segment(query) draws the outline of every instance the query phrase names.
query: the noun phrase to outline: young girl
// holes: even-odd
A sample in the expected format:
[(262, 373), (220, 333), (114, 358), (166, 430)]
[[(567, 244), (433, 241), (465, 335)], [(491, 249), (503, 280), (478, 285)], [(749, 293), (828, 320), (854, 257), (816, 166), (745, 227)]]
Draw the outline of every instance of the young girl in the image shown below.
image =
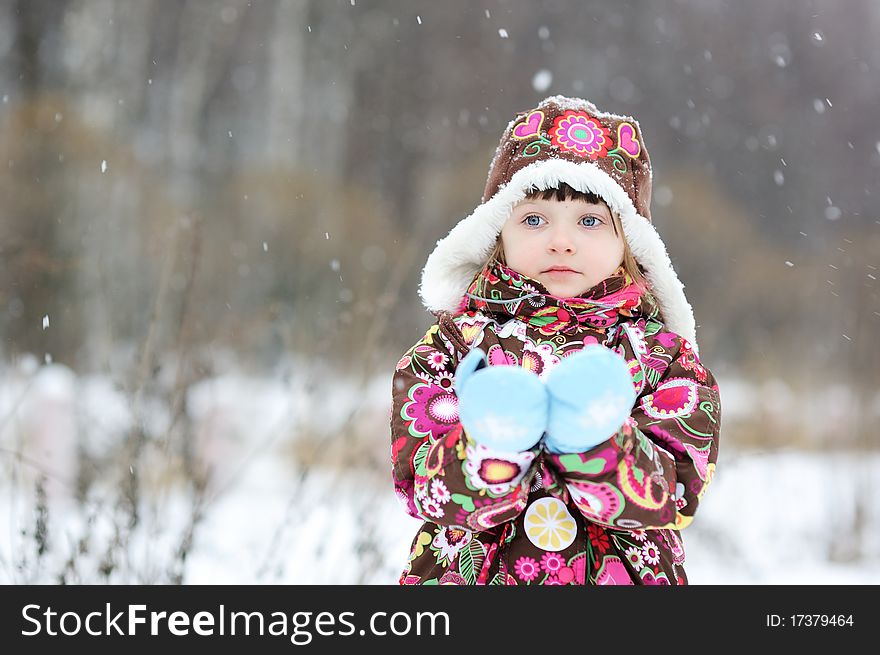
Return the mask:
[(660, 238), (650, 220), (651, 166), (637, 120), (602, 112), (586, 100), (552, 96), (510, 121), (492, 161), (481, 204), (437, 243), (422, 272), (420, 296), (437, 321), (399, 361), (393, 377), (392, 452), (394, 488), (409, 514), (424, 521), (414, 540), (400, 584), (687, 584), (680, 531), (690, 524), (715, 470), (721, 418), (718, 385), (699, 359), (692, 311)]

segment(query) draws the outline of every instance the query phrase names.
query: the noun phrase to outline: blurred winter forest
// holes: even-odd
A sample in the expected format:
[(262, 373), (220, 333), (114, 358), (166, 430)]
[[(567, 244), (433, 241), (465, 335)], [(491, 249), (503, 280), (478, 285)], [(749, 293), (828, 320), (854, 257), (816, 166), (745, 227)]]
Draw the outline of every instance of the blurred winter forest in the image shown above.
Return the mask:
[[(878, 451), (880, 444), (880, 205), (880, 2), (728, 0), (583, 1), (571, 0), (0, 0), (0, 526), (0, 582), (396, 582), (418, 524), (395, 503), (390, 476), (390, 382), (396, 361), (433, 322), (416, 295), (420, 271), (435, 242), (478, 204), (494, 147), (512, 115), (555, 93), (587, 97), (602, 109), (638, 117), (654, 167), (653, 216), (695, 311), (701, 355), (720, 381), (724, 423), (716, 481), (685, 539), (695, 560), (692, 581), (808, 582), (821, 569), (827, 581), (879, 578)], [(764, 525), (762, 553), (743, 534)]]

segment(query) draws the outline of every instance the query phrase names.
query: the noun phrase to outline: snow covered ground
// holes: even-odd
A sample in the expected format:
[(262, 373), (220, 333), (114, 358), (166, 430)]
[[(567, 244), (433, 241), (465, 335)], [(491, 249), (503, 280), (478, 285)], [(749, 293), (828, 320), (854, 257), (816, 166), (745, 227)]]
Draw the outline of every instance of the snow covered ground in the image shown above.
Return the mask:
[[(167, 583), (176, 572), (184, 583), (395, 584), (419, 522), (404, 513), (392, 491), (387, 438), (391, 376), (381, 376), (366, 386), (337, 380), (323, 389), (299, 385), (295, 376), (269, 380), (230, 374), (201, 383), (189, 391), (186, 408), (205, 455), (216, 463), (219, 483), (212, 487), (183, 562), (177, 552), (186, 539), (193, 498), (181, 482), (153, 483), (141, 498), (139, 524), (131, 531), (121, 530), (127, 515), (117, 503), (120, 489), (110, 476), (98, 476), (85, 506), (73, 500), (69, 485), (77, 448), (106, 448), (129, 421), (126, 401), (105, 378), (80, 378), (59, 365), (37, 366), (32, 362), (0, 376), (0, 583), (54, 583), (64, 569), (67, 582)], [(683, 532), (689, 577), (693, 584), (880, 584), (880, 455), (787, 451), (745, 452), (723, 443), (716, 475), (693, 525)], [(334, 420), (359, 406), (357, 448), (376, 451), (370, 457), (353, 457), (347, 464), (300, 466), (291, 452), (300, 433), (327, 439), (326, 452), (345, 446), (344, 422)], [(43, 517), (36, 510), (33, 473), (40, 466), (52, 471)], [(860, 536), (852, 533), (857, 494), (864, 497)], [(167, 421), (158, 405), (151, 410), (151, 422), (159, 435)], [(156, 468), (164, 462), (154, 454), (139, 465)], [(861, 555), (850, 560), (838, 554), (848, 549)]]
[[(682, 534), (688, 556), (688, 571), (692, 584), (837, 584), (880, 584), (880, 512), (873, 502), (863, 545), (874, 556), (855, 564), (829, 563), (828, 550), (833, 531), (847, 525), (858, 475), (873, 475), (874, 489), (879, 481), (880, 457), (826, 457), (798, 453), (723, 455), (712, 487), (706, 496), (697, 521)], [(286, 525), (271, 561), (275, 572), (266, 576), (266, 582), (303, 583), (394, 583), (406, 561), (409, 544), (419, 524), (400, 509), (388, 485), (373, 486), (375, 475), (353, 472), (339, 479), (317, 472), (301, 507), (314, 507), (300, 516), (285, 515), (285, 483), (280, 481), (282, 473), (267, 465), (264, 474), (249, 478), (247, 486), (219, 506), (208, 526), (202, 530), (202, 548), (190, 564), (188, 582), (254, 582), (257, 569), (266, 564), (266, 536), (276, 525)], [(370, 571), (359, 570), (357, 539), (370, 539), (381, 554)], [(257, 505), (266, 523), (261, 527), (251, 518)], [(253, 532), (222, 527), (252, 525)], [(326, 487), (334, 488), (335, 494), (326, 496)]]

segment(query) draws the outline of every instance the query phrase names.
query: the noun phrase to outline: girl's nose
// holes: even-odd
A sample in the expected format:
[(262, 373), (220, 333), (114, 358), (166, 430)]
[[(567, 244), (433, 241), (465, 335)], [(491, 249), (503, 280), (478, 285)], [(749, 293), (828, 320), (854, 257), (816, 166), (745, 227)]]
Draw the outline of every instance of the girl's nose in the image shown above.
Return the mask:
[(548, 242), (548, 250), (552, 252), (559, 252), (572, 253), (576, 251), (574, 241), (565, 230), (559, 229), (552, 233)]

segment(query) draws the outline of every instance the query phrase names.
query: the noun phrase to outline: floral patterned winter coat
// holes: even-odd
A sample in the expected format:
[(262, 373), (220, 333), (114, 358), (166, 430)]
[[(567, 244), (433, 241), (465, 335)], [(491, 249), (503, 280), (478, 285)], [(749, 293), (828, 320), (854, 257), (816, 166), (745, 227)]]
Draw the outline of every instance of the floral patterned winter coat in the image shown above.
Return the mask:
[[(441, 314), (423, 338), (401, 357), (393, 377), (392, 452), (394, 489), (409, 514), (424, 521), (413, 540), (408, 564), (400, 577), (400, 584), (687, 584), (680, 530), (689, 525), (711, 480), (717, 457), (721, 415), (718, 386), (686, 339), (665, 329), (652, 295), (641, 292), (623, 268), (577, 298), (555, 298), (538, 282), (497, 263), (484, 268), (472, 283), (457, 314)], [(629, 421), (605, 442), (585, 452), (554, 455), (537, 446), (526, 452), (498, 452), (472, 441), (459, 421), (453, 383), (457, 363), (471, 347), (486, 351), (490, 365), (520, 365), (543, 377), (566, 356), (596, 342), (612, 349), (627, 360), (638, 395)]]

